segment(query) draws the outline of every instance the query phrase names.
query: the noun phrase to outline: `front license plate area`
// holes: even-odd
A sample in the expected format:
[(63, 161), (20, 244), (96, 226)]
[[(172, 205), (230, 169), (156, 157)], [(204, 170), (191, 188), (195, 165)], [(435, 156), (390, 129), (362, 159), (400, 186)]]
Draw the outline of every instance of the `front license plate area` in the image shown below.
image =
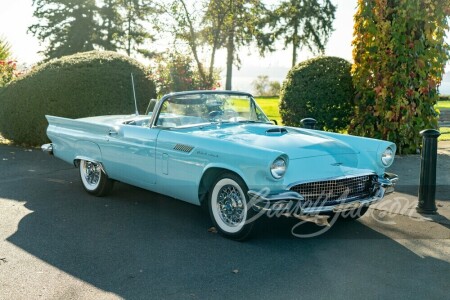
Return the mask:
[(360, 202), (352, 202), (354, 203), (350, 203), (342, 204), (338, 205), (333, 208), (333, 212), (340, 212), (357, 209), (358, 208), (362, 205), (361, 204)]

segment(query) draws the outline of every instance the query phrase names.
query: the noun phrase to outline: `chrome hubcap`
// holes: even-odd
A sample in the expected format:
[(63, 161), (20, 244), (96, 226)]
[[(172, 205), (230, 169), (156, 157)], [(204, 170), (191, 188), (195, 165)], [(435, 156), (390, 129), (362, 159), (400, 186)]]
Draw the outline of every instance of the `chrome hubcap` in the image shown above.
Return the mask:
[(240, 224), (244, 220), (245, 214), (245, 209), (243, 199), (238, 189), (231, 185), (226, 185), (219, 191), (217, 204), (218, 206), (219, 214), (223, 222), (229, 226), (236, 226)]
[(99, 165), (95, 163), (87, 161), (85, 161), (84, 164), (84, 177), (86, 181), (88, 184), (93, 186), (97, 185), (100, 179), (101, 171)]

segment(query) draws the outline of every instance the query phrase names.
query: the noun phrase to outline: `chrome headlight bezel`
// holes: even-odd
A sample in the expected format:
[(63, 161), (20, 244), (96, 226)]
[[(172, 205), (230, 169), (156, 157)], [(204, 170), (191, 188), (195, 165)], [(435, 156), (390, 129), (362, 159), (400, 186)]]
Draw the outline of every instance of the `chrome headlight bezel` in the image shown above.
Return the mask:
[(270, 167), (270, 172), (273, 178), (278, 179), (279, 179), (283, 178), (286, 173), (288, 165), (287, 158), (282, 156), (279, 156), (273, 161)]
[(391, 147), (387, 147), (383, 153), (381, 155), (381, 159), (380, 157), (381, 162), (384, 167), (388, 167), (391, 166), (394, 160), (395, 153), (393, 149)]

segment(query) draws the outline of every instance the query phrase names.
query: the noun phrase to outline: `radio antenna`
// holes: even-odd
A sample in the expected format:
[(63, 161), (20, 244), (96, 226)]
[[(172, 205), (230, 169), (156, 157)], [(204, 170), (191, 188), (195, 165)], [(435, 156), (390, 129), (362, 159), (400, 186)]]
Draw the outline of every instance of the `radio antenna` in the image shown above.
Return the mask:
[(132, 85), (133, 93), (135, 108), (135, 115), (138, 116), (139, 114), (137, 105), (137, 101), (135, 91), (134, 79), (133, 74), (132, 72), (131, 75)]

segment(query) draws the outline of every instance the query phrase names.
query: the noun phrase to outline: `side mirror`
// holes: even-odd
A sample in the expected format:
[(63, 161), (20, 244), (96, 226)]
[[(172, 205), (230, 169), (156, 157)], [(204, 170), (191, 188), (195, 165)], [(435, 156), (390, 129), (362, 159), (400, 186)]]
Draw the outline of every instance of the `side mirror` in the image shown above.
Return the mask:
[(278, 125), (278, 123), (275, 119), (271, 119), (273, 120), (269, 120), (275, 124), (273, 125)]
[(317, 122), (314, 118), (305, 118), (300, 121), (302, 125), (303, 128), (311, 129), (315, 129), (315, 126)]

